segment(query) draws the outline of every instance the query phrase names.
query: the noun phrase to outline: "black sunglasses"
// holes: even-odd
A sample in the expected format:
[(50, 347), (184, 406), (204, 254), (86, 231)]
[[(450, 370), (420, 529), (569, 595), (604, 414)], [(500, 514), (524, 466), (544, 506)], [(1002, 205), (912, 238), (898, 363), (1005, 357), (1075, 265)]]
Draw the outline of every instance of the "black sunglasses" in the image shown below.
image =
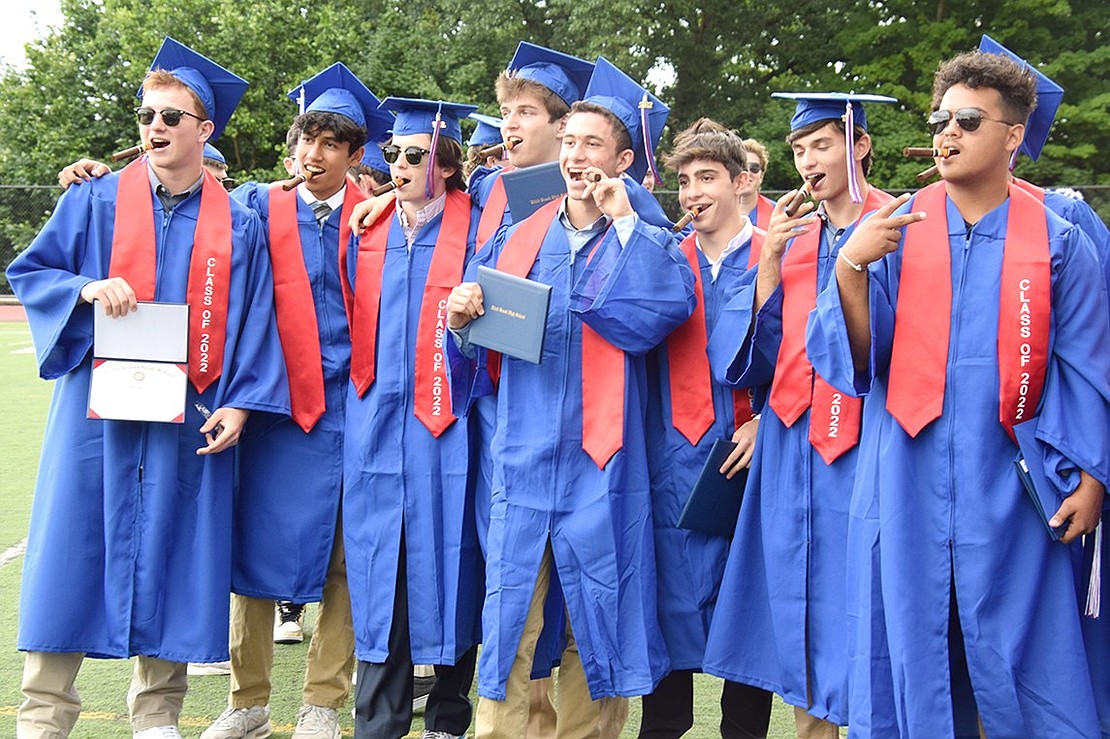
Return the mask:
[(230, 191), (236, 186), (236, 179), (229, 177), (225, 177), (218, 180), (225, 190)]
[(189, 116), (200, 121), (205, 121), (207, 119), (187, 111), (176, 109), (168, 108), (157, 111), (149, 107), (143, 107), (136, 108), (135, 112), (138, 122), (142, 125), (152, 125), (156, 113), (161, 115), (162, 119), (166, 126), (171, 127), (176, 127), (182, 121), (182, 116)]
[(759, 174), (762, 170), (762, 166), (758, 163), (749, 163), (747, 167), (748, 172), (752, 174)]
[[(430, 150), (414, 146), (410, 146), (403, 150), (406, 160), (410, 165), (415, 166), (419, 165), (425, 155), (429, 154)], [(388, 145), (381, 148), (383, 157), (387, 163), (392, 164), (397, 162), (402, 150), (397, 145)]]
[(961, 129), (967, 132), (975, 132), (984, 120), (997, 122), (1007, 125), (1017, 125), (1000, 119), (994, 119), (987, 116), (980, 110), (976, 108), (962, 108), (955, 111), (941, 110), (934, 111), (928, 116), (927, 125), (934, 136), (941, 134), (947, 126), (949, 121), (954, 117), (957, 124)]

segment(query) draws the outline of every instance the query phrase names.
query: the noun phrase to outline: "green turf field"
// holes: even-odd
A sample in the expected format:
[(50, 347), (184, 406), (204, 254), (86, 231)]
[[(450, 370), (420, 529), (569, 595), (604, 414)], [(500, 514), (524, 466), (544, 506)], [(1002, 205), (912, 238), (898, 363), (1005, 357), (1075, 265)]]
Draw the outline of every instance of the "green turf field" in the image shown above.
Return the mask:
[[(0, 323), (0, 436), (5, 453), (0, 456), (0, 480), (4, 509), (0, 522), (0, 588), (0, 736), (15, 736), (15, 711), (21, 699), (19, 689), (23, 658), (15, 648), (19, 582), (23, 560), (17, 549), (26, 534), (39, 448), (50, 395), (50, 384), (38, 379), (26, 323)], [(126, 701), (131, 665), (122, 661), (87, 660), (78, 679), (84, 710), (72, 736), (81, 739), (112, 739), (129, 736)], [(272, 709), (275, 737), (290, 737), (298, 708), (307, 644), (275, 646)], [(226, 704), (227, 676), (190, 677), (190, 687), (181, 722), (182, 736), (195, 739)], [(696, 726), (687, 736), (701, 739), (718, 736), (720, 681), (700, 675), (695, 683)], [(769, 737), (783, 739), (794, 736), (792, 712), (776, 699)], [(628, 723), (621, 737), (635, 737), (639, 724), (639, 703), (632, 700)], [(351, 734), (351, 719), (348, 710), (341, 713), (346, 736)], [(422, 718), (417, 716), (410, 736), (418, 737), (423, 727)], [(310, 605), (306, 630), (310, 629), (316, 608)]]

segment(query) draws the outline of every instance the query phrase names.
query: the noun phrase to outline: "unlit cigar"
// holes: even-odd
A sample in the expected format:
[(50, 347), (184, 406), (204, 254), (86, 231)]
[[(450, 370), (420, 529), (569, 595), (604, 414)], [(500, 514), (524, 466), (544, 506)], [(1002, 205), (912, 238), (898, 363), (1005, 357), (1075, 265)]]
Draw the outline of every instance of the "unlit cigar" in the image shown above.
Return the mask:
[(936, 148), (924, 147), (907, 147), (902, 150), (903, 156), (918, 158), (947, 158), (958, 154), (959, 150), (949, 147)]
[(937, 165), (933, 165), (915, 176), (916, 181), (919, 183), (923, 183), (931, 179), (939, 173), (939, 169)]
[(517, 137), (512, 137), (508, 141), (496, 144), (480, 151), (479, 156), (484, 159), (490, 157), (501, 157), (506, 151), (510, 151), (523, 141)]
[(396, 177), (388, 182), (373, 189), (372, 192), (373, 197), (383, 195), (412, 181), (407, 178), (400, 177)]
[(140, 144), (112, 154), (110, 158), (112, 162), (117, 162), (126, 159), (130, 159), (140, 155), (154, 147), (149, 144), (140, 143)]
[(823, 172), (807, 177), (795, 197), (786, 207), (784, 211), (787, 216), (793, 216), (805, 201), (812, 193), (814, 185), (826, 176)]
[(291, 179), (282, 183), (282, 190), (287, 191), (292, 190), (301, 184), (311, 179), (312, 174), (307, 172), (300, 172)]
[(695, 206), (685, 213), (672, 227), (672, 231), (677, 233), (683, 229), (693, 221), (699, 214), (705, 210), (707, 206), (699, 205), (700, 206)]

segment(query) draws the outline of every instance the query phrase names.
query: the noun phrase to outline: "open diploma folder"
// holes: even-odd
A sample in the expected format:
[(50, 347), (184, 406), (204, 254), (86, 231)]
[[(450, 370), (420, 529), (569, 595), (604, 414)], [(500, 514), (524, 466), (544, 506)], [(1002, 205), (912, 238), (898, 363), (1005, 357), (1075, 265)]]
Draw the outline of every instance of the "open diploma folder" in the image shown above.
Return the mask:
[(483, 290), (484, 314), (471, 322), (468, 340), (473, 344), (537, 364), (541, 362), (552, 286), (505, 273), (485, 266), (478, 266), (476, 280)]
[(506, 199), (514, 223), (519, 223), (547, 203), (563, 196), (568, 191), (557, 161), (511, 170), (501, 175), (506, 194)]
[(1048, 522), (1062, 503), (1062, 499), (1056, 488), (1044, 474), (1044, 447), (1035, 437), (1038, 424), (1036, 416), (1028, 421), (1016, 424), (1013, 428), (1021, 453), (1015, 464), (1020, 479), (1028, 495), (1052, 539), (1057, 542), (1066, 533), (1067, 524), (1057, 528), (1051, 527)]
[(730, 479), (721, 473), (720, 469), (724, 461), (736, 446), (733, 441), (718, 438), (714, 443), (708, 458), (678, 519), (677, 527), (712, 535), (731, 537), (734, 533), (748, 475), (748, 469), (743, 469)]
[(188, 304), (139, 302), (137, 311), (118, 318), (107, 317), (99, 301), (94, 304), (93, 367), (90, 384), (88, 418), (101, 419), (182, 423), (184, 419), (187, 383)]

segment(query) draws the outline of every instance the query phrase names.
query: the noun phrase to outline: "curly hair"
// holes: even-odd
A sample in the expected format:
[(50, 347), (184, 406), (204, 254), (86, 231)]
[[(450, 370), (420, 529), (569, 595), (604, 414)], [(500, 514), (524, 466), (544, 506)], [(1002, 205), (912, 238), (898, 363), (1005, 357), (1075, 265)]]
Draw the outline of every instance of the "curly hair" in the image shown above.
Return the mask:
[(936, 110), (948, 89), (957, 84), (962, 84), (972, 89), (989, 88), (996, 90), (1000, 94), (1004, 113), (1010, 123), (1025, 123), (1037, 104), (1036, 81), (1033, 73), (1008, 57), (976, 50), (964, 53), (940, 64), (934, 78), (932, 108)]
[(733, 179), (746, 170), (748, 156), (743, 141), (737, 133), (710, 119), (702, 117), (674, 137), (674, 149), (665, 162), (666, 166), (675, 171), (695, 160), (705, 160), (718, 162), (725, 168)]

